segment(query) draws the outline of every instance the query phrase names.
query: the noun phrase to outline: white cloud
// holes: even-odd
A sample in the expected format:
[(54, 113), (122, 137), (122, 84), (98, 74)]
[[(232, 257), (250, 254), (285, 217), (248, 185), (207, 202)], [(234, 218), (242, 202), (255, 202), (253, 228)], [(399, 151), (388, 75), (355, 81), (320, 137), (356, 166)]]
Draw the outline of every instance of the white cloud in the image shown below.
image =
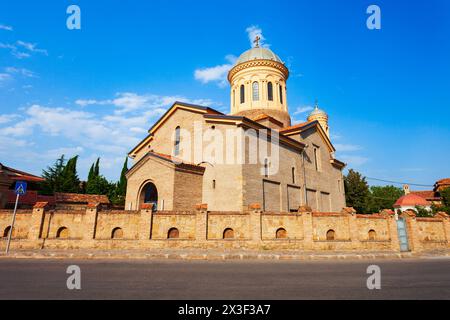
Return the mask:
[(334, 144), (335, 147), (338, 152), (344, 152), (357, 151), (362, 149), (362, 147), (358, 145), (348, 144)]
[(346, 163), (351, 167), (357, 167), (361, 166), (369, 161), (369, 159), (365, 157), (361, 156), (353, 155), (342, 155), (338, 158)]
[(33, 43), (26, 42), (19, 40), (18, 42), (17, 40), (17, 45), (22, 47), (30, 51), (30, 52), (41, 53), (45, 55), (49, 55), (48, 54), (47, 50), (43, 49), (39, 49), (37, 48), (37, 44)]
[(295, 111), (294, 110), (293, 115), (297, 115), (300, 114), (305, 113), (314, 109), (312, 106), (304, 106), (300, 107), (297, 107)]
[(29, 70), (24, 68), (7, 67), (6, 66), (5, 71), (11, 74), (18, 74), (22, 75), (26, 77), (37, 77), (35, 73)]
[(259, 36), (260, 40), (259, 41), (259, 46), (262, 47), (270, 47), (270, 45), (265, 43), (265, 38), (263, 35), (262, 30), (259, 26), (255, 25), (253, 25), (246, 28), (246, 32), (247, 32), (251, 48), (252, 47), (256, 46), (254, 42), (256, 37)]
[(18, 117), (20, 117), (16, 114), (7, 114), (3, 115), (0, 115), (0, 124), (2, 124), (10, 122)]
[(196, 104), (204, 106), (210, 106), (213, 102), (209, 99), (194, 99), (194, 100), (181, 96), (163, 96), (152, 94), (142, 94), (144, 95), (128, 92), (123, 93), (116, 93), (116, 98), (103, 100), (91, 99), (79, 99), (74, 102), (83, 107), (91, 105), (111, 105), (117, 108), (113, 111), (117, 115), (122, 115), (128, 113), (144, 113), (145, 116), (149, 117), (161, 115), (163, 113), (176, 101), (182, 101), (188, 103)]
[(0, 29), (3, 30), (9, 31), (13, 31), (13, 27), (12, 26), (0, 24)]
[(10, 74), (6, 73), (0, 73), (0, 84), (5, 81), (10, 80), (12, 78)]
[(227, 75), (229, 71), (233, 66), (237, 59), (237, 57), (230, 54), (225, 56), (225, 58), (228, 62), (228, 63), (215, 66), (196, 69), (194, 72), (195, 79), (205, 84), (211, 82), (215, 82), (221, 87), (225, 87), (227, 84)]

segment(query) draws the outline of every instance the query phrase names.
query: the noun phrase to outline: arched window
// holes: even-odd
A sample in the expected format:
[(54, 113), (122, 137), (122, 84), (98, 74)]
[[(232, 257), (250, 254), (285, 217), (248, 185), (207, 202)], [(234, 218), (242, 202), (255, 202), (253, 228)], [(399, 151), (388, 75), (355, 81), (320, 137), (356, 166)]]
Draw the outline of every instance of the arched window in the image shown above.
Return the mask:
[(4, 230), (3, 237), (6, 238), (9, 236), (9, 233), (11, 229), (11, 226), (7, 226)]
[(256, 82), (253, 82), (252, 87), (252, 95), (253, 101), (258, 101), (259, 99), (259, 86), (258, 82), (254, 81)]
[(231, 228), (226, 228), (223, 233), (223, 239), (233, 239), (234, 237), (234, 230)]
[(245, 102), (245, 89), (244, 85), (241, 85), (240, 88), (240, 102), (241, 104)]
[(122, 228), (118, 227), (117, 227), (113, 229), (111, 234), (111, 238), (114, 239), (119, 239), (123, 238), (123, 232)]
[(148, 203), (154, 204), (153, 205), (153, 210), (155, 211), (157, 208), (158, 196), (158, 192), (156, 186), (152, 183), (150, 182), (146, 184), (143, 190), (143, 203), (149, 204)]
[(272, 82), (268, 82), (268, 99), (269, 101), (273, 101), (273, 86)]
[(369, 229), (368, 236), (369, 240), (376, 240), (376, 231), (372, 229), (370, 231)]
[(326, 235), (326, 239), (329, 240), (335, 240), (335, 231), (331, 229), (327, 231)]
[(174, 150), (174, 156), (178, 156), (179, 155), (180, 141), (180, 126), (176, 127), (175, 132)]
[(176, 228), (171, 228), (168, 230), (168, 234), (167, 238), (170, 239), (179, 238), (179, 230)]
[(287, 238), (287, 231), (283, 228), (279, 228), (278, 230), (277, 228), (276, 234), (276, 238), (278, 239), (282, 239)]
[(68, 228), (64, 227), (60, 227), (57, 231), (56, 238), (60, 238), (64, 239), (69, 237), (69, 232)]
[(280, 103), (283, 104), (283, 91), (281, 83), (279, 86), (279, 93), (280, 99)]

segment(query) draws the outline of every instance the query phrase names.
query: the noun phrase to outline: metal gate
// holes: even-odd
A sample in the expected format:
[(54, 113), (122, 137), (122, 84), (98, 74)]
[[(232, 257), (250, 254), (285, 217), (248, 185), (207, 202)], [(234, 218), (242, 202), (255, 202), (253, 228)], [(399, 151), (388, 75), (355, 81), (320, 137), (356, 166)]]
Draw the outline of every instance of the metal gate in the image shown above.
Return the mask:
[(400, 245), (400, 251), (404, 252), (405, 251), (409, 251), (408, 236), (407, 237), (406, 223), (405, 219), (399, 217), (397, 221), (397, 226), (398, 234)]

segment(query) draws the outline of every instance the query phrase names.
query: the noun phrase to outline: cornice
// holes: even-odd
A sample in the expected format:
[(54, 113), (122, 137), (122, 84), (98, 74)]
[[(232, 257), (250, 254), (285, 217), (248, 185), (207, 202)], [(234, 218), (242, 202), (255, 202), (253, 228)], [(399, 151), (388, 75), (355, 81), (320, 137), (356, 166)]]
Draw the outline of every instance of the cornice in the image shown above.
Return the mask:
[(282, 72), (285, 77), (286, 81), (288, 79), (289, 75), (289, 71), (285, 65), (279, 62), (271, 60), (265, 59), (254, 59), (256, 60), (247, 61), (239, 64), (235, 66), (229, 71), (228, 76), (228, 81), (231, 82), (231, 80), (234, 76), (237, 73), (245, 69), (253, 67), (266, 66), (268, 66), (277, 69)]

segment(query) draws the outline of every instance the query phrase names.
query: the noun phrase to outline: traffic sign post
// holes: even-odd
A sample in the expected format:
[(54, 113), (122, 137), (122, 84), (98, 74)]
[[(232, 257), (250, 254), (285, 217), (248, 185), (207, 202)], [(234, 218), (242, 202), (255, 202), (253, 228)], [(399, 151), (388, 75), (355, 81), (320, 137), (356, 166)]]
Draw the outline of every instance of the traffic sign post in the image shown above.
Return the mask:
[(9, 252), (10, 244), (14, 227), (15, 220), (16, 218), (16, 214), (18, 203), (19, 197), (22, 195), (26, 194), (27, 187), (27, 183), (23, 181), (17, 181), (14, 189), (16, 194), (16, 198), (13, 215), (11, 224), (8, 236), (8, 239), (5, 253), (8, 254)]

